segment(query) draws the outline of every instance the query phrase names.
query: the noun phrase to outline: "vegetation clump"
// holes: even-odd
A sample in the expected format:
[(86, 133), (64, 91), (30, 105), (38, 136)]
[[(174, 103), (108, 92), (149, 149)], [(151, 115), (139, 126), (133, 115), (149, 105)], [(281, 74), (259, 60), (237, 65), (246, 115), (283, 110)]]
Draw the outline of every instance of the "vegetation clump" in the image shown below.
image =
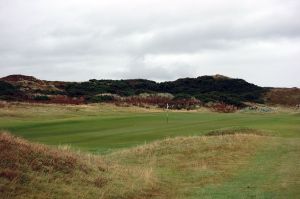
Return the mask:
[(0, 100), (14, 100), (19, 99), (17, 98), (23, 95), (23, 94), (17, 87), (11, 84), (4, 81), (1, 81), (0, 79)]
[(51, 99), (46, 95), (38, 95), (34, 97), (34, 100), (41, 101), (47, 101)]
[[(281, 89), (265, 88), (249, 83), (244, 80), (225, 77), (220, 75), (212, 76), (202, 76), (195, 78), (184, 78), (173, 81), (162, 82), (158, 82), (142, 79), (116, 80), (98, 80), (94, 79), (84, 82), (68, 82), (48, 81), (40, 80), (30, 76), (16, 75), (12, 75), (0, 79), (0, 99), (5, 100), (13, 100), (50, 103), (61, 103), (80, 104), (87, 103), (116, 102), (121, 105), (125, 98), (127, 98), (125, 101), (132, 101), (132, 96), (136, 99), (143, 96), (146, 92), (149, 98), (160, 97), (170, 98), (165, 96), (160, 96), (161, 93), (166, 93), (174, 96), (174, 100), (170, 101), (164, 100), (166, 102), (162, 105), (160, 102), (154, 106), (161, 107), (166, 107), (166, 103), (170, 103), (174, 104), (178, 102), (174, 107), (178, 109), (184, 108), (193, 110), (195, 106), (183, 105), (181, 100), (187, 101), (194, 98), (200, 101), (199, 105), (204, 105), (209, 103), (233, 105), (238, 108), (242, 108), (247, 106), (247, 102), (265, 104), (281, 104), (289, 106), (298, 106), (300, 103), (299, 92), (299, 88), (285, 89)], [(138, 104), (140, 106), (148, 106), (153, 104), (144, 100), (146, 102), (132, 104), (128, 103), (128, 105)], [(35, 99), (35, 96), (49, 96), (49, 100), (39, 98)], [(111, 97), (103, 95), (108, 93), (111, 95)], [(117, 98), (112, 99), (112, 96), (118, 96)]]

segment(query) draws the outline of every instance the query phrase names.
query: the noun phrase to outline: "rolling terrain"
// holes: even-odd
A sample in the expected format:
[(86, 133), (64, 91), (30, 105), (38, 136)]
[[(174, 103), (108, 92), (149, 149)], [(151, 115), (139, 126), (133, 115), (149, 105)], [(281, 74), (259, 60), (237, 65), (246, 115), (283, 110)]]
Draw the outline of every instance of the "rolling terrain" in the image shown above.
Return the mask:
[(48, 147), (38, 144), (33, 144), (5, 133), (0, 134), (1, 159), (0, 170), (0, 193), (3, 198), (101, 198), (105, 199), (116, 198), (192, 198), (297, 198), (299, 194), (299, 161), (297, 157), (300, 151), (299, 140), (283, 139), (250, 134), (242, 134), (236, 131), (234, 135), (212, 136), (199, 136), (171, 138), (101, 156), (95, 156), (79, 152), (73, 151), (66, 147)]
[[(268, 112), (251, 111), (247, 109), (234, 113), (215, 113), (203, 108), (196, 111), (169, 111), (169, 121), (166, 120), (166, 113), (163, 109), (131, 107), (119, 107), (109, 104), (77, 105), (60, 105), (13, 103), (7, 103), (0, 108), (0, 146), (1, 150), (0, 177), (0, 198), (101, 198), (105, 199), (122, 198), (158, 199), (171, 198), (183, 199), (206, 198), (298, 198), (300, 185), (300, 115), (296, 110), (277, 107)], [(23, 138), (18, 138), (4, 132), (8, 132)]]
[(243, 113), (243, 112), (227, 114), (221, 113), (215, 113), (205, 109), (198, 111), (169, 111), (169, 122), (166, 121), (166, 113), (161, 109), (149, 109), (134, 107), (117, 107), (109, 104), (73, 106), (33, 104), (22, 104), (20, 105), (9, 105), (8, 107), (0, 109), (1, 120), (0, 121), (0, 129), (12, 132), (25, 138), (40, 142), (47, 144), (67, 144), (84, 149), (98, 152), (133, 146), (147, 142), (168, 137), (180, 136), (203, 135), (213, 130), (240, 129), (248, 128), (253, 129), (262, 130), (269, 134), (284, 137), (299, 137), (299, 125), (300, 121), (299, 114), (279, 111), (267, 113), (255, 112)]
[(11, 101), (16, 101), (36, 103), (75, 104), (84, 104), (105, 102), (123, 106), (136, 106), (145, 107), (154, 106), (162, 108), (169, 104), (169, 109), (196, 109), (203, 106), (219, 112), (233, 112), (244, 107), (249, 106), (249, 103), (257, 103), (269, 105), (281, 105), (291, 107), (299, 107), (300, 101), (300, 88), (267, 88), (258, 86), (241, 79), (230, 78), (221, 75), (207, 76), (202, 76), (195, 78), (183, 78), (173, 81), (161, 82), (159, 83), (154, 81), (142, 79), (114, 80), (98, 80), (94, 79), (84, 82), (74, 82), (52, 81), (41, 80), (31, 76), (19, 75), (10, 75), (0, 79), (0, 100)]
[(161, 82), (159, 83), (154, 81), (142, 79), (114, 80), (97, 80), (93, 79), (85, 82), (74, 82), (52, 81), (41, 80), (31, 76), (17, 75), (11, 75), (6, 77), (0, 78), (0, 100), (47, 103), (70, 104), (79, 104), (105, 102), (126, 104), (143, 106), (154, 105), (160, 107), (165, 107), (167, 103), (171, 104), (170, 108), (177, 109), (187, 108), (194, 109), (198, 106), (209, 106), (213, 103), (222, 103), (235, 106), (239, 108), (247, 106), (246, 102), (269, 104), (275, 105), (278, 104), (288, 106), (296, 106), (300, 104), (300, 90), (297, 88), (264, 88), (240, 79), (231, 78), (220, 75), (210, 76), (202, 76), (195, 78), (183, 78), (173, 81)]

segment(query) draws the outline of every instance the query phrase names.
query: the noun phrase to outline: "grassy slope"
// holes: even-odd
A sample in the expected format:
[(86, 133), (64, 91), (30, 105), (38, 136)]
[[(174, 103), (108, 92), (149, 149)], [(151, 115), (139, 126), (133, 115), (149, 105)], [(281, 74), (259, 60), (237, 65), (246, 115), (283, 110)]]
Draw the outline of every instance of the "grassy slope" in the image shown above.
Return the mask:
[(0, 134), (1, 161), (0, 166), (0, 198), (103, 198), (107, 199), (114, 198), (138, 198), (142, 199), (151, 198), (161, 199), (166, 198), (260, 198), (297, 198), (299, 194), (299, 180), (300, 170), (298, 166), (299, 162), (300, 147), (298, 139), (275, 138), (248, 134), (241, 134), (218, 136), (183, 137), (171, 138), (101, 156), (93, 156), (83, 153), (73, 152), (68, 149), (57, 149), (29, 143), (6, 134)]
[(186, 137), (171, 139), (165, 141), (144, 146), (116, 153), (113, 157), (132, 164), (141, 165), (147, 165), (151, 168), (156, 168), (160, 174), (160, 178), (163, 179), (170, 188), (168, 198), (226, 198), (297, 198), (300, 194), (300, 171), (299, 167), (300, 144), (299, 139), (291, 139), (264, 137), (252, 135), (226, 135), (218, 137)]
[(222, 198), (259, 198), (263, 199), (270, 198), (270, 199), (277, 198), (298, 198), (300, 195), (300, 168), (299, 170), (300, 161), (299, 157), (300, 153), (300, 142), (299, 138), (295, 139), (273, 138), (264, 144), (264, 148), (257, 153), (254, 157), (249, 160), (249, 164), (244, 168), (239, 170), (231, 177), (221, 184), (217, 184), (207, 185), (203, 187), (199, 187), (195, 192), (194, 198), (198, 198), (198, 196), (206, 196), (203, 198), (215, 198), (213, 199)]
[(51, 148), (38, 144), (29, 143), (25, 140), (14, 137), (6, 133), (0, 133), (0, 147), (1, 151), (0, 156), (1, 160), (0, 165), (0, 198), (6, 199), (13, 198), (18, 198), (22, 199), (31, 198), (41, 198), (45, 199), (56, 198), (101, 198), (105, 199), (114, 198), (142, 198), (152, 190), (156, 189), (155, 176), (148, 176), (144, 174), (152, 173), (146, 168), (123, 165), (107, 160), (103, 157), (71, 151), (67, 148)]
[[(299, 137), (300, 123), (300, 115), (296, 113), (275, 113), (261, 114), (255, 113), (219, 114), (206, 112), (190, 113), (174, 112), (170, 113), (170, 123), (166, 124), (164, 120), (164, 113), (130, 108), (117, 108), (109, 106), (101, 107), (67, 107), (45, 106), (22, 107), (18, 106), (0, 110), (1, 115), (0, 128), (7, 129), (22, 136), (49, 144), (70, 144), (81, 149), (103, 152), (113, 148), (116, 152), (101, 156), (102, 164), (111, 164), (110, 171), (104, 175), (113, 182), (101, 188), (92, 186), (88, 183), (84, 185), (92, 189), (87, 190), (90, 194), (82, 193), (85, 198), (103, 194), (103, 190), (108, 190), (104, 198), (119, 198), (123, 193), (125, 198), (298, 198), (300, 187), (300, 141)], [(165, 137), (183, 135), (201, 135), (215, 129), (237, 129), (242, 127), (259, 129), (276, 137), (270, 137), (247, 135), (241, 135), (202, 137), (193, 137), (169, 139), (124, 150), (116, 150), (120, 147), (129, 147)], [(72, 196), (73, 191), (82, 187), (82, 183), (75, 183), (82, 179), (79, 174), (69, 184), (60, 178), (53, 181), (64, 186), (55, 187), (58, 199), (62, 195)], [(98, 170), (90, 176), (94, 184), (94, 177), (98, 175)], [(58, 176), (66, 178), (62, 173)], [(47, 179), (45, 183), (52, 182)], [(119, 186), (124, 188), (119, 190)]]

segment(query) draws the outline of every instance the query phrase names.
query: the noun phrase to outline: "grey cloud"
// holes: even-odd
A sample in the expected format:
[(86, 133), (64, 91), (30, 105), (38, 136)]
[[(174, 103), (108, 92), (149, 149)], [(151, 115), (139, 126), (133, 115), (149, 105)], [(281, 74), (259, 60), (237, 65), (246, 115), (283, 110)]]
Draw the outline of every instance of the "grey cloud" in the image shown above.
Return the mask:
[[(47, 79), (84, 80), (92, 78), (146, 78), (160, 81), (174, 79), (181, 77), (220, 73), (246, 78), (262, 85), (284, 86), (289, 85), (300, 86), (299, 80), (294, 75), (299, 69), (300, 60), (296, 54), (300, 54), (300, 24), (299, 17), (300, 2), (296, 0), (281, 1), (277, 0), (243, 1), (230, 0), (225, 2), (221, 0), (204, 1), (188, 0), (159, 1), (133, 0), (129, 1), (113, 0), (109, 1), (83, 0), (62, 1), (54, 0), (37, 1), (33, 0), (24, 1), (18, 0), (0, 0), (0, 76), (16, 73), (24, 73), (38, 76)], [(264, 71), (275, 71), (268, 74), (271, 78), (256, 78), (258, 68)], [(282, 76), (280, 82), (275, 80)], [(289, 72), (285, 70), (288, 66)]]
[(119, 72), (114, 73), (114, 76), (124, 79), (125, 78), (136, 78), (149, 79), (158, 81), (162, 81), (174, 79), (174, 78), (191, 77), (195, 76), (194, 72), (195, 68), (192, 66), (188, 65), (185, 63), (173, 63), (171, 68), (167, 65), (161, 64), (152, 64), (150, 65), (145, 58), (146, 57), (137, 57), (132, 59), (131, 59), (128, 65), (127, 66), (125, 71)]

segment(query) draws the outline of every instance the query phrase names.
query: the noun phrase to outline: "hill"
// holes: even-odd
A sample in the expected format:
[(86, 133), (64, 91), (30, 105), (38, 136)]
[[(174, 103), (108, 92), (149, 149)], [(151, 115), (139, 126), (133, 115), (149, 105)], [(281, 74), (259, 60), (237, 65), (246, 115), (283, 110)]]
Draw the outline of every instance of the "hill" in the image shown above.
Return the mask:
[(49, 93), (60, 92), (62, 91), (60, 87), (59, 89), (59, 85), (58, 82), (52, 82), (41, 80), (38, 79), (32, 76), (18, 75), (11, 75), (1, 78), (0, 77), (0, 81), (2, 81), (10, 84), (20, 89), (20, 91), (26, 92), (29, 93)]
[(272, 88), (274, 89), (270, 89), (269, 92), (267, 92), (265, 97), (267, 102), (271, 104), (280, 104), (290, 106), (300, 106), (300, 89), (298, 88)]
[(11, 75), (6, 77), (0, 78), (0, 99), (9, 100), (15, 100), (36, 102), (76, 104), (94, 102), (117, 102), (135, 104), (149, 104), (161, 107), (165, 107), (166, 103), (169, 103), (171, 108), (192, 108), (195, 106), (210, 103), (223, 103), (240, 107), (245, 106), (245, 102), (282, 104), (287, 105), (295, 105), (300, 104), (299, 97), (293, 97), (298, 94), (299, 90), (295, 89), (290, 92), (285, 92), (287, 99), (293, 98), (293, 104), (284, 100), (275, 100), (274, 90), (270, 88), (265, 88), (249, 83), (244, 80), (231, 78), (220, 75), (210, 76), (203, 76), (195, 78), (184, 78), (172, 81), (158, 83), (153, 81), (142, 79), (116, 80), (97, 80), (93, 79), (85, 82), (64, 82), (40, 80), (32, 76), (16, 75)]

